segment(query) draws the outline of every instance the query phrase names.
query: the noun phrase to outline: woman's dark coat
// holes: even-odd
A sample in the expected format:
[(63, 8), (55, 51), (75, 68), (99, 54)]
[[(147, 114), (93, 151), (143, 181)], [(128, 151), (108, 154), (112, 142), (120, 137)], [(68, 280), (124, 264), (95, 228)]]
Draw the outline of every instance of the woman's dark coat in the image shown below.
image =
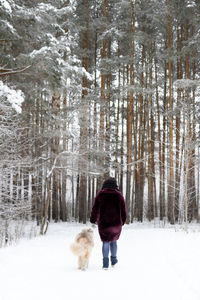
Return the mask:
[(99, 192), (95, 198), (90, 218), (90, 223), (98, 223), (99, 234), (102, 241), (114, 241), (118, 239), (120, 235), (123, 226), (126, 220), (127, 215), (126, 206), (124, 199), (121, 193), (115, 189), (111, 188), (105, 188)]

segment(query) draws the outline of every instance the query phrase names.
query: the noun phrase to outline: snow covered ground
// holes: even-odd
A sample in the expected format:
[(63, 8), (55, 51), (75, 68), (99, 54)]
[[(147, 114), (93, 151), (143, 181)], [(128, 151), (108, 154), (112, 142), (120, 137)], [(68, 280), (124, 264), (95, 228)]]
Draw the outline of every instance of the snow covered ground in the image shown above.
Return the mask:
[(115, 269), (102, 270), (101, 243), (96, 228), (95, 232), (95, 246), (93, 250), (88, 271), (77, 270), (77, 258), (71, 254), (69, 247), (77, 234), (85, 225), (60, 223), (50, 225), (47, 235), (43, 237), (39, 236), (31, 240), (23, 239), (17, 244), (0, 250), (0, 300), (33, 300), (82, 299), (105, 300), (109, 299), (166, 300), (200, 300), (200, 285), (199, 281), (200, 263), (200, 229), (197, 225), (187, 233), (179, 228), (176, 232), (174, 228), (156, 228), (152, 226), (140, 224), (126, 225), (118, 242), (118, 256), (119, 262)]

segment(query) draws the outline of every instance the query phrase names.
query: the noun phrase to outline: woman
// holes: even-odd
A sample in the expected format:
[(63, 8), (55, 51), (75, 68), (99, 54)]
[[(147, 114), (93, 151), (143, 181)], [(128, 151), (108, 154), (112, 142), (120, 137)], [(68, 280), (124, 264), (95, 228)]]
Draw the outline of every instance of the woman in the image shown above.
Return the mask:
[(119, 191), (115, 178), (111, 177), (104, 181), (101, 191), (97, 195), (94, 201), (90, 218), (91, 223), (97, 223), (100, 237), (103, 243), (102, 249), (103, 257), (103, 269), (108, 269), (109, 265), (109, 249), (111, 252), (111, 265), (114, 266), (118, 262), (117, 257), (117, 241), (120, 236), (122, 228), (126, 220), (127, 215), (126, 206), (124, 199), (122, 195)]

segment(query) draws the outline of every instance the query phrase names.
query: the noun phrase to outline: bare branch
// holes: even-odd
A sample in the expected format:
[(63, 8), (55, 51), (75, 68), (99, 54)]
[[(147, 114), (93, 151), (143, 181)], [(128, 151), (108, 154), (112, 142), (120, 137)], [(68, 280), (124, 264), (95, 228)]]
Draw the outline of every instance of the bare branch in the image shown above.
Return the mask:
[(0, 77), (14, 74), (21, 73), (25, 71), (31, 67), (33, 65), (30, 65), (22, 69), (16, 70), (10, 70), (4, 69), (0, 69)]

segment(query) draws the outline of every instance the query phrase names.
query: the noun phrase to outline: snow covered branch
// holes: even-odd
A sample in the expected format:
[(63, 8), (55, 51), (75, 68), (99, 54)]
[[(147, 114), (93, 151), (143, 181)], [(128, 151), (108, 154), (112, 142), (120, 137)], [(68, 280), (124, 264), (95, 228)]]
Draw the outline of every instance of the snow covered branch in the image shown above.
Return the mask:
[(32, 66), (30, 65), (21, 69), (0, 69), (0, 77), (10, 75), (12, 75), (24, 72), (30, 68)]

